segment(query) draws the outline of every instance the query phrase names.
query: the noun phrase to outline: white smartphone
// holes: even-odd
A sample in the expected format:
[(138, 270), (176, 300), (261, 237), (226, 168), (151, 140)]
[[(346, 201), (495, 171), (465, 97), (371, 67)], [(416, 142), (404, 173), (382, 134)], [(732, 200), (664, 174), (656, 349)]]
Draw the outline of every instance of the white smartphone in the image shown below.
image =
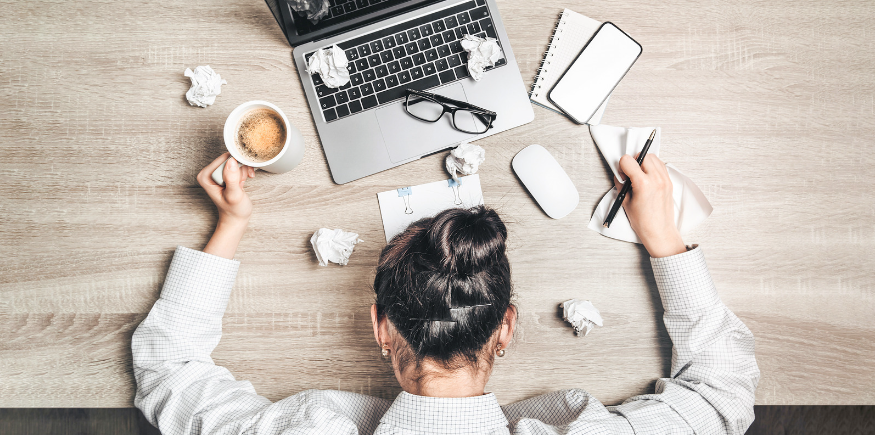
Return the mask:
[(642, 46), (611, 22), (605, 22), (598, 29), (572, 64), (559, 80), (547, 96), (550, 101), (565, 112), (571, 118), (580, 125), (588, 122), (642, 53)]

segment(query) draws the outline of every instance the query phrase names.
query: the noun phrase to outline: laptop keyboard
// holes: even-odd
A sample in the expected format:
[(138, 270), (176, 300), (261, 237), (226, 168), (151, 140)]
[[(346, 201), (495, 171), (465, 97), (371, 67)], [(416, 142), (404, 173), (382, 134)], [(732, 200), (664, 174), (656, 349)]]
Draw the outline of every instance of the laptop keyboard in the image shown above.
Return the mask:
[[(416, 18), (337, 44), (346, 54), (349, 61), (350, 82), (339, 88), (326, 87), (317, 73), (311, 76), (325, 121), (330, 122), (366, 110), (404, 98), (408, 89), (425, 90), (460, 80), (468, 76), (467, 65), (467, 55), (462, 48), (459, 40), (466, 34), (496, 38), (495, 29), (484, 0), (474, 0)], [(503, 66), (507, 60), (501, 59), (495, 67)], [(304, 58), (308, 60), (312, 53), (307, 53)]]

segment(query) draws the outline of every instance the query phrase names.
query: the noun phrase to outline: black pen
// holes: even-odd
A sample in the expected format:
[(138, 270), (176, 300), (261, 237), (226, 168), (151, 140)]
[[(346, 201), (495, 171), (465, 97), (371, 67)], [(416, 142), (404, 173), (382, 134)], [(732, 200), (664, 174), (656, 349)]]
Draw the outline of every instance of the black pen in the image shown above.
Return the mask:
[[(614, 202), (603, 224), (604, 227), (609, 228), (613, 220), (621, 207), (625, 197), (631, 189), (631, 181), (628, 179), (624, 182), (623, 187)], [(637, 159), (637, 165), (641, 165), (648, 151), (655, 136), (656, 129), (654, 129), (644, 146)]]

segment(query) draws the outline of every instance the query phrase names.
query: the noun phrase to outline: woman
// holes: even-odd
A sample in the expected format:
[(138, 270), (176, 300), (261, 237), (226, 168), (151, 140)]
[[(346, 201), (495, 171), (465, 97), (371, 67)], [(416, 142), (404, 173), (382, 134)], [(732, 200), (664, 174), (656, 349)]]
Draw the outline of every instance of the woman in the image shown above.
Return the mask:
[(512, 299), (510, 268), (505, 252), (506, 228), (496, 213), (490, 209), (450, 210), (417, 222), (395, 238), (382, 251), (374, 283), (376, 301), (371, 310), (375, 338), (384, 356), (389, 358), (403, 391), (393, 402), (349, 392), (308, 390), (274, 403), (256, 394), (250, 383), (237, 381), (226, 369), (214, 365), (209, 355), (221, 337), (221, 322), (239, 264), (232, 260), (253, 208), (243, 188), (246, 178), (255, 176), (252, 168), (225, 165), (226, 189), (213, 183), (209, 174), (227, 158), (226, 153), (199, 173), (198, 181), (219, 209), (218, 226), (203, 252), (178, 247), (158, 302), (134, 334), (132, 346), (137, 389), (135, 404), (164, 434), (302, 434), (449, 434), (720, 433), (743, 434), (753, 419), (753, 399), (759, 373), (753, 354), (753, 335), (719, 300), (699, 248), (686, 249), (674, 225), (671, 183), (663, 163), (649, 155), (641, 167), (626, 155), (619, 164), (633, 184), (633, 193), (623, 204), (632, 225), (649, 252), (665, 310), (666, 327), (674, 343), (671, 377), (657, 380), (656, 394), (632, 397), (618, 407), (606, 407), (583, 390), (564, 390), (501, 407), (495, 396), (484, 392), (496, 356), (502, 357), (512, 337), (517, 315)]

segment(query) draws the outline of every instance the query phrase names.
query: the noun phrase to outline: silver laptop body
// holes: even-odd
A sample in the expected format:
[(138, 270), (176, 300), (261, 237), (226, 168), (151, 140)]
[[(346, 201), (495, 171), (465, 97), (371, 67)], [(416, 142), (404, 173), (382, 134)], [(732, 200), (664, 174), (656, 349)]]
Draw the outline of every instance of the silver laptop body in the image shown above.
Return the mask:
[[(531, 122), (534, 114), (504, 27), (494, 0), (459, 1), (447, 0), (328, 38), (303, 44), (295, 48), (293, 55), (334, 182), (343, 184), (420, 158), (457, 145), (463, 141), (471, 141), (507, 130)], [(465, 72), (458, 67), (466, 68), (467, 56), (465, 52), (458, 53), (462, 64), (451, 68), (439, 59), (429, 64), (447, 68), (416, 79), (403, 72), (419, 68), (427, 73), (432, 69), (425, 64), (403, 69), (394, 75), (393, 82), (408, 77), (409, 81), (387, 89), (388, 76), (368, 81), (359, 86), (348, 85), (340, 90), (330, 90), (319, 86), (318, 76), (311, 77), (307, 72), (306, 58), (316, 50), (338, 44), (343, 48), (357, 41), (369, 40), (371, 35), (380, 35), (384, 40), (405, 23), (417, 23), (474, 5), (467, 15), (473, 23), (487, 12), (494, 27), (487, 33), (494, 34), (503, 50), (505, 62), (487, 71), (479, 82), (469, 77), (450, 79)], [(429, 123), (415, 119), (405, 112), (403, 95), (411, 83), (436, 85), (424, 90), (467, 102), (498, 113), (492, 128), (482, 135), (466, 134), (453, 129), (447, 114), (439, 122)], [(355, 51), (359, 58), (351, 61), (353, 65), (378, 53), (363, 56), (361, 47)], [(433, 23), (429, 28), (445, 27), (454, 20), (446, 18), (441, 25)], [(436, 46), (419, 52), (434, 55), (440, 52)], [(362, 94), (369, 90), (373, 93), (352, 101), (353, 96)], [(394, 36), (395, 46), (403, 37), (399, 33)], [(366, 84), (372, 81), (378, 84), (382, 91)], [(409, 42), (416, 33), (404, 32)], [(466, 32), (473, 29), (468, 24), (460, 24)], [(459, 29), (446, 28), (442, 32), (452, 30), (459, 35)], [(354, 75), (366, 73), (357, 69)], [(393, 58), (388, 53), (382, 60)], [(381, 62), (386, 67), (392, 62)], [(481, 28), (481, 36), (487, 32)], [(455, 76), (446, 72), (455, 71)], [(490, 23), (482, 21), (484, 27)], [(442, 53), (448, 49), (442, 46)]]

